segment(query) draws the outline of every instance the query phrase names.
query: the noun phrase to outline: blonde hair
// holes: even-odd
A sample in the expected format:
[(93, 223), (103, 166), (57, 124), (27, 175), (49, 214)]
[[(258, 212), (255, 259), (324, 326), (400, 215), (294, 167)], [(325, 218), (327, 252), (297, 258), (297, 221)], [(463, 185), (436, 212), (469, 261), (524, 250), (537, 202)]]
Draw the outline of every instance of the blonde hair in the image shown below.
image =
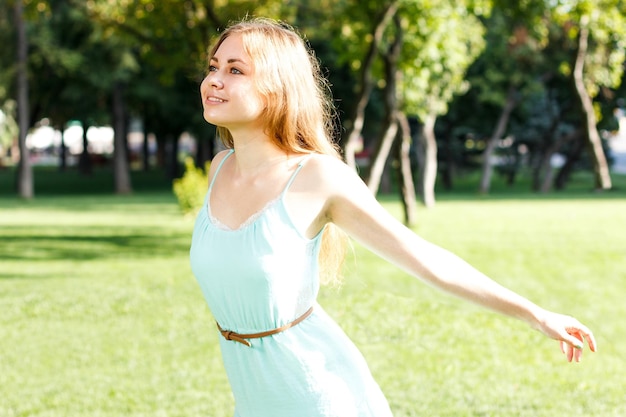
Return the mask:
[[(267, 104), (263, 116), (265, 120), (265, 130), (270, 139), (281, 149), (290, 153), (316, 153), (334, 156), (341, 159), (339, 148), (332, 138), (336, 113), (332, 101), (328, 82), (321, 74), (320, 66), (312, 50), (294, 28), (284, 23), (265, 18), (250, 18), (238, 22), (230, 26), (222, 32), (209, 51), (209, 60), (213, 57), (221, 44), (229, 35), (236, 34), (241, 36), (244, 50), (251, 57), (254, 67), (257, 89)], [(325, 283), (337, 283), (340, 279), (341, 268), (345, 257), (347, 237), (340, 229), (332, 224), (327, 224), (323, 233), (319, 259), (320, 269), (320, 282)], [(227, 128), (217, 126), (217, 135), (227, 148), (233, 148), (233, 138)]]

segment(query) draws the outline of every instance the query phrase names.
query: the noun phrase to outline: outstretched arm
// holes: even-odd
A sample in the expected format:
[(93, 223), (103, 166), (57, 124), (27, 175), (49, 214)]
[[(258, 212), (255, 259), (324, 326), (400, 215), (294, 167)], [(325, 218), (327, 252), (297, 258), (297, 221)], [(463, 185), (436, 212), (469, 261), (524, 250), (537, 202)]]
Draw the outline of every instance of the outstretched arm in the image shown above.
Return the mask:
[(585, 339), (591, 350), (596, 351), (596, 343), (592, 333), (588, 328), (572, 317), (547, 311), (523, 297), (495, 282), (456, 255), (420, 237), (388, 213), (378, 202), (358, 176), (347, 167), (339, 163), (326, 170), (326, 176), (330, 175), (332, 182), (327, 185), (329, 191), (326, 209), (326, 217), (341, 228), (357, 241), (378, 255), (436, 287), (495, 311), (522, 320), (551, 338), (558, 340), (569, 361), (581, 359), (583, 346)]

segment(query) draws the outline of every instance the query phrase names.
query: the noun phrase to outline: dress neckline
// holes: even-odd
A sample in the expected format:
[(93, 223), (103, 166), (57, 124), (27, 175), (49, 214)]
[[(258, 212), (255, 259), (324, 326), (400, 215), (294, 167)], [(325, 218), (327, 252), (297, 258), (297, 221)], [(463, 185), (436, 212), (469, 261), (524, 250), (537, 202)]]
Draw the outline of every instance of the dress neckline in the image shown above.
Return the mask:
[(230, 149), (228, 154), (221, 160), (216, 171), (211, 180), (207, 194), (206, 201), (206, 208), (205, 208), (209, 221), (213, 226), (222, 231), (233, 232), (241, 231), (254, 224), (270, 209), (282, 201), (284, 196), (290, 187), (302, 167), (312, 154), (305, 156), (299, 163), (287, 182), (284, 188), (279, 195), (270, 200), (260, 209), (251, 215), (238, 226), (234, 228), (222, 222), (212, 213), (210, 201), (214, 183), (225, 161), (235, 152), (234, 149)]
[(212, 225), (221, 230), (229, 232), (233, 232), (240, 231), (252, 225), (264, 215), (270, 208), (278, 203), (282, 198), (282, 194), (277, 197), (267, 202), (261, 209), (254, 213), (245, 220), (238, 226), (234, 228), (229, 226), (222, 222), (216, 217), (212, 214), (211, 210), (210, 199), (210, 195), (208, 196), (207, 201), (207, 205), (206, 209), (209, 220), (212, 224)]

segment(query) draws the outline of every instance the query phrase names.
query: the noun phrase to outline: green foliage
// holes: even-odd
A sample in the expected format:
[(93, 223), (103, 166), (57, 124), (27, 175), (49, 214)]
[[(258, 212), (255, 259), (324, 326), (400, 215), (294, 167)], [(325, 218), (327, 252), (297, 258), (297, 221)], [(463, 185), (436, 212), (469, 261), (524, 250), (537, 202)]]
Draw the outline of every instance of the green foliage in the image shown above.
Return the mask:
[[(402, 35), (403, 41), (401, 58), (399, 64), (401, 76), (398, 91), (405, 110), (411, 115), (416, 115), (422, 118), (431, 113), (442, 114), (447, 110), (447, 104), (455, 94), (463, 93), (470, 85), (464, 80), (465, 72), (484, 46), (483, 36), (484, 29), (474, 12), (488, 13), (488, 6), (486, 2), (436, 2), (411, 0), (401, 1), (398, 13), (402, 21)], [(378, 1), (352, 2), (340, 13), (350, 15), (351, 19), (341, 20), (332, 42), (338, 53), (338, 63), (342, 64), (347, 63), (355, 73), (359, 71), (368, 45), (372, 41), (371, 24), (383, 10), (385, 4)], [(379, 86), (385, 84), (382, 65), (380, 61), (375, 61), (371, 75)], [(384, 44), (395, 35), (389, 32), (389, 37), (383, 40)]]
[[(552, 9), (550, 19), (561, 26), (561, 36), (575, 43), (578, 36), (581, 25), (586, 23), (590, 32), (590, 37), (584, 72), (586, 88), (591, 96), (595, 97), (600, 91), (602, 87), (618, 88), (624, 75), (624, 63), (626, 59), (626, 4), (620, 0), (582, 0), (571, 4), (567, 2)], [(563, 62), (559, 65), (567, 67), (571, 62)]]
[(0, 1), (0, 40), (2, 43), (2, 48), (0, 48), (0, 105), (5, 100), (12, 95), (11, 89), (11, 85), (15, 76), (16, 40), (16, 31), (13, 25), (14, 11), (12, 5), (5, 1)]
[(402, 99), (407, 113), (418, 116), (423, 121), (427, 115), (441, 115), (447, 112), (449, 103), (455, 95), (464, 93), (470, 87), (465, 75), (468, 68), (484, 48), (484, 27), (477, 17), (468, 8), (466, 2), (451, 2), (407, 1), (401, 11), (404, 32), (403, 57), (400, 65), (402, 75), (399, 90), (403, 92)]
[[(372, 26), (383, 8), (392, 3), (399, 5), (404, 45), (399, 65), (398, 98), (407, 114), (423, 117), (426, 112), (452, 116), (446, 120), (453, 130), (471, 130), (478, 137), (492, 131), (499, 109), (508, 97), (508, 87), (514, 87), (520, 104), (513, 117), (523, 132), (533, 130), (531, 115), (522, 111), (533, 104), (533, 97), (543, 94), (554, 98), (565, 117), (580, 121), (567, 91), (581, 14), (588, 15), (591, 35), (584, 75), (590, 92), (598, 100), (606, 99), (605, 114), (610, 114), (614, 106), (607, 97), (615, 91), (622, 79), (626, 49), (626, 8), (621, 0), (552, 1), (528, 0), (517, 2), (494, 0), (433, 1), (429, 0), (324, 0), (317, 1), (239, 0), (235, 1), (171, 0), (112, 1), (106, 0), (39, 0), (24, 2), (29, 42), (29, 75), (32, 123), (46, 116), (55, 127), (74, 119), (95, 125), (111, 124), (110, 92), (113, 86), (123, 84), (126, 112), (142, 119), (147, 132), (153, 134), (159, 143), (179, 137), (182, 132), (189, 132), (201, 140), (209, 138), (198, 98), (198, 85), (206, 65), (206, 51), (211, 39), (230, 21), (248, 15), (283, 19), (296, 26), (315, 48), (333, 83), (333, 92), (342, 117), (352, 116), (355, 103), (353, 94), (365, 53), (372, 39)], [(12, 1), (0, 1), (0, 104), (15, 99), (15, 34)], [(378, 134), (383, 108), (380, 92), (385, 83), (382, 60), (374, 62), (371, 75), (378, 85), (367, 107), (364, 137), (368, 139)], [(470, 92), (461, 104), (448, 109), (449, 103), (469, 88)], [(381, 49), (396, 35), (391, 27), (386, 32)], [(343, 119), (342, 123), (348, 128), (352, 121)]]
[[(12, 100), (8, 100), (3, 103), (0, 100), (0, 158), (1, 158), (13, 141), (17, 136), (19, 131), (17, 123), (15, 119), (16, 113), (16, 103)], [(0, 166), (2, 163), (0, 160)]]
[(208, 161), (204, 169), (195, 166), (193, 159), (190, 157), (185, 158), (185, 172), (182, 177), (173, 181), (173, 192), (177, 198), (180, 209), (186, 214), (196, 214), (202, 205), (204, 197), (206, 193), (208, 181), (207, 176), (210, 163)]

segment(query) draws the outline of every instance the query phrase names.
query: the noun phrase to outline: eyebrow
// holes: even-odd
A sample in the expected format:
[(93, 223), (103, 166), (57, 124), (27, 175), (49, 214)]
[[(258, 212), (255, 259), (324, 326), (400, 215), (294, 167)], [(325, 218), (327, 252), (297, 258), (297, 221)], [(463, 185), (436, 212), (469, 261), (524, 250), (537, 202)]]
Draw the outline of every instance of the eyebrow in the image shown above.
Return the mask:
[[(237, 58), (231, 58), (227, 60), (227, 63), (240, 63), (246, 66), (248, 66), (248, 64), (242, 60)], [(214, 57), (211, 57), (210, 61), (214, 61), (219, 62), (219, 60), (217, 57), (213, 56)]]

